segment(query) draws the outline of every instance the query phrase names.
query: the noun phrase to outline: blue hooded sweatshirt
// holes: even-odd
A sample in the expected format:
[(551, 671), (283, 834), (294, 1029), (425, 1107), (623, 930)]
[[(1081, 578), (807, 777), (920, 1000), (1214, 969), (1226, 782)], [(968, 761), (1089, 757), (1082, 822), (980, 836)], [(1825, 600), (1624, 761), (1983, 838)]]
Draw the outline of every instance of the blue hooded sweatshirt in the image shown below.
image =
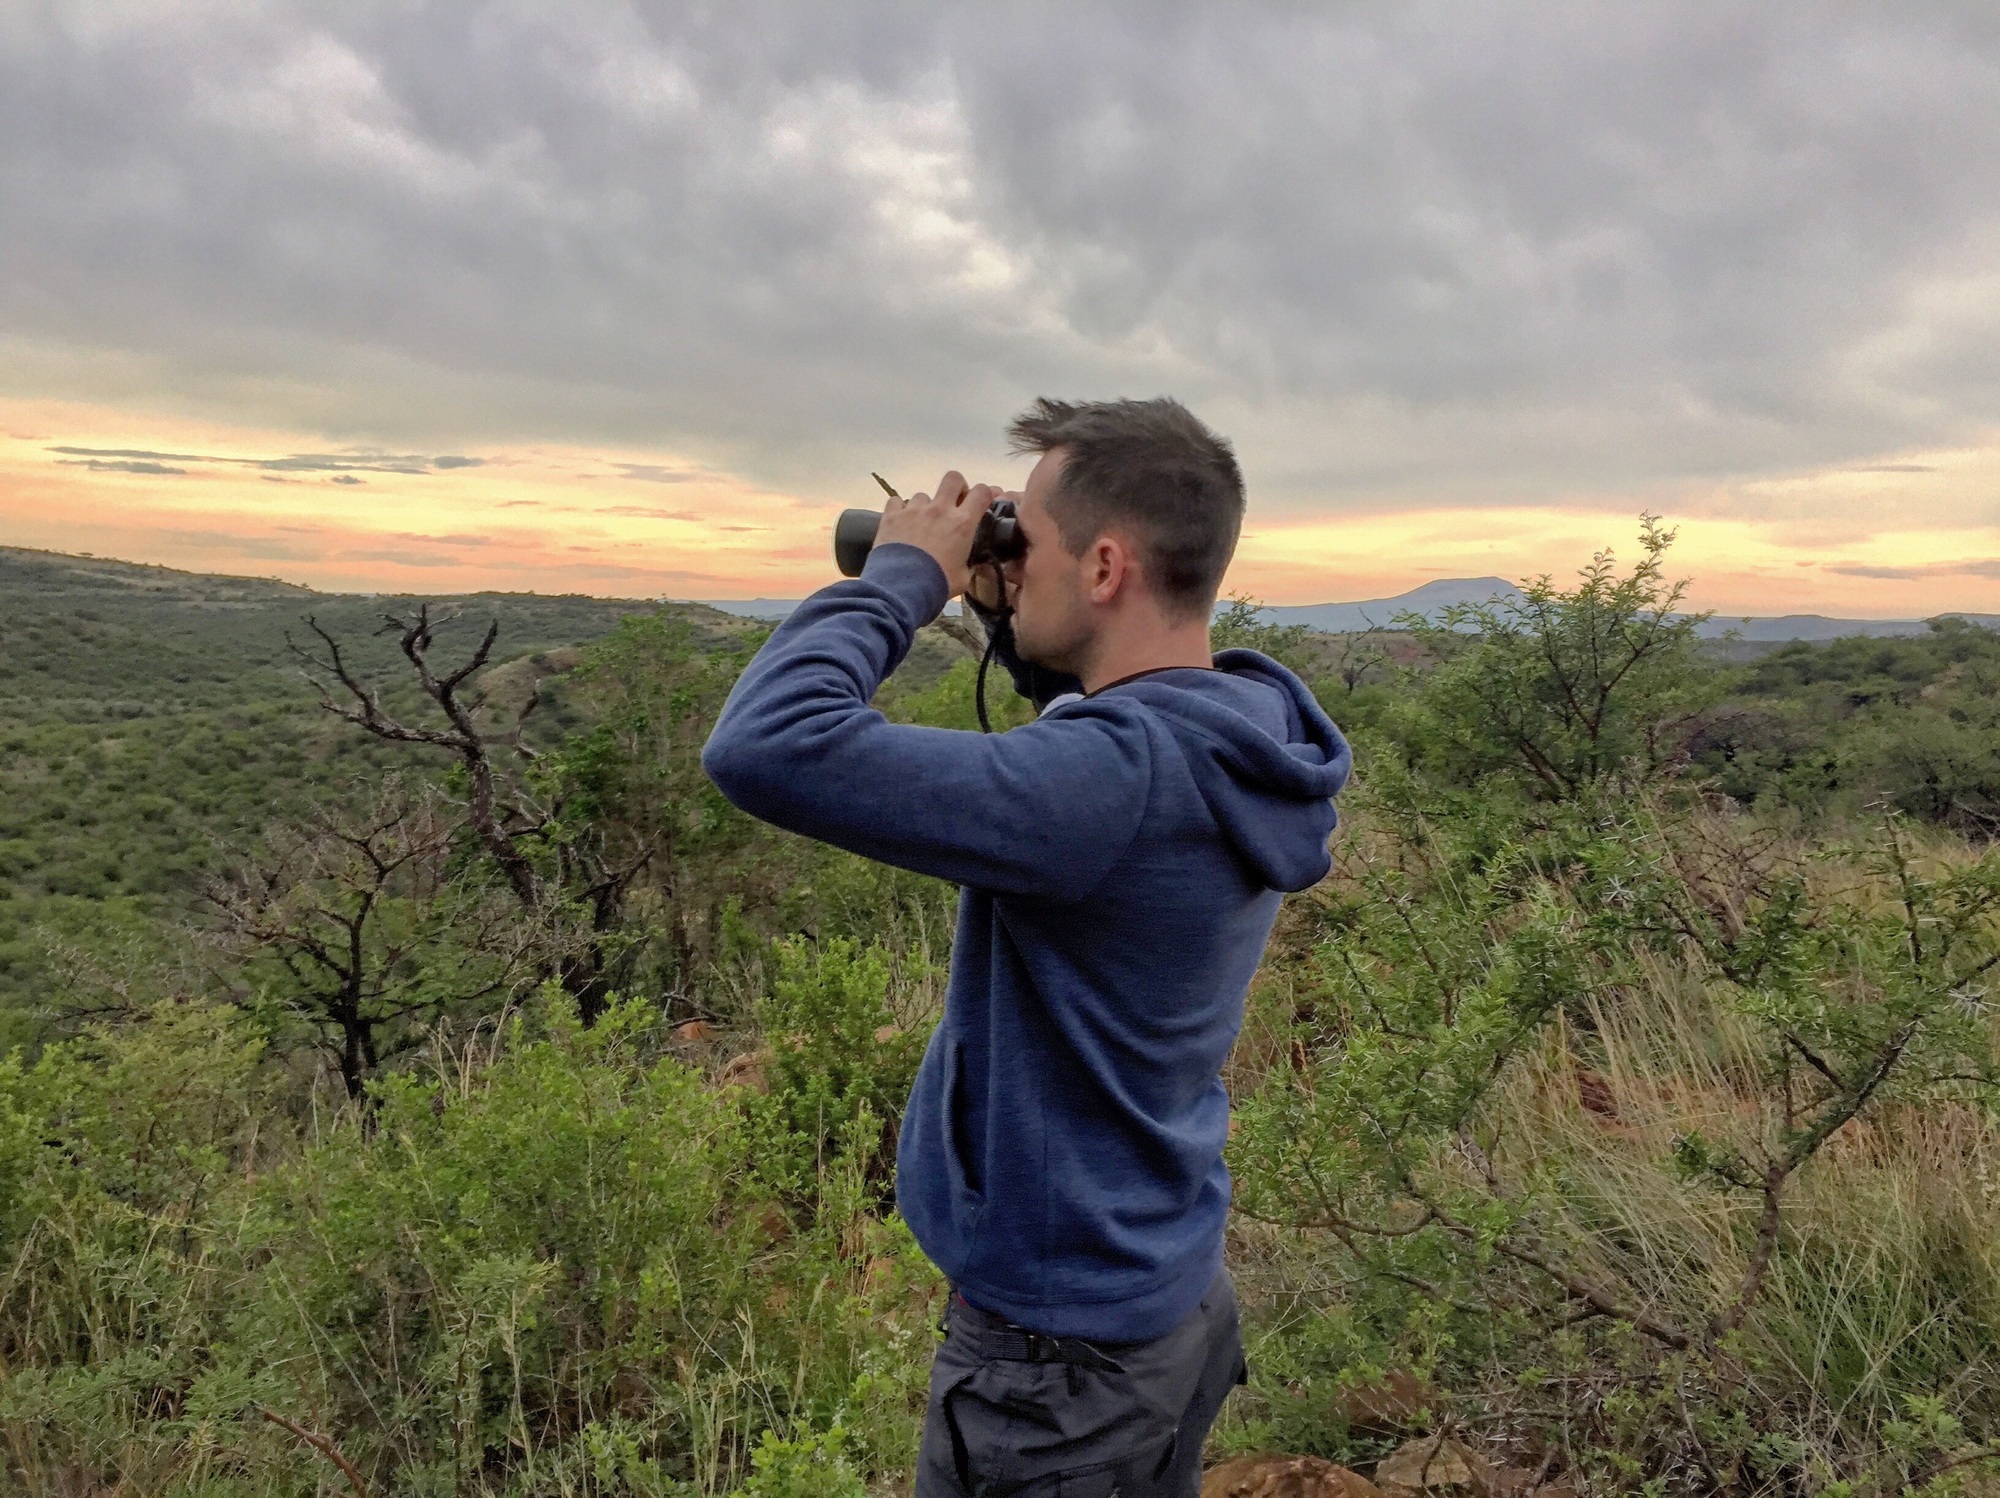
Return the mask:
[(1043, 1334), (1122, 1343), (1163, 1336), (1192, 1311), (1220, 1267), (1231, 1182), (1222, 1160), (1230, 1104), (1219, 1077), (1279, 906), (1279, 892), (1306, 888), (1327, 874), (1336, 794), (1351, 766), (1344, 738), (1293, 673), (1254, 651), (1223, 651), (1214, 667), (1159, 670), (1054, 705), (1035, 722), (997, 736), (892, 724), (868, 704), (947, 597), (943, 570), (921, 549), (892, 543), (873, 550), (862, 576), (814, 594), (780, 626), (737, 683), (704, 751), (704, 769), (736, 806), (785, 828), (962, 886), (944, 1015), (927, 1048), (900, 1131), (898, 1205), (925, 1252), (972, 1303)]

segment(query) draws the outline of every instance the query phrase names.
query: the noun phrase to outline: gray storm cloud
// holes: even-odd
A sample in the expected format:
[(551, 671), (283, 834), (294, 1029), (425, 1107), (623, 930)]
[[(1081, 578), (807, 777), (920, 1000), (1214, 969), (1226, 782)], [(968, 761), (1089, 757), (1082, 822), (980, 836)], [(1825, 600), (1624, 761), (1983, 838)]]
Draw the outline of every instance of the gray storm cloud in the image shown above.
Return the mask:
[(1457, 4), (1389, 7), (355, 4), (332, 7), (25, 5), (0, 17), (0, 378), (17, 394), (141, 399), (150, 387), (208, 413), (303, 424), (349, 440), (429, 446), (538, 439), (662, 446), (778, 484), (968, 448), (995, 454), (1003, 419), (1032, 394), (1178, 393), (1238, 438), (1262, 494), (1296, 502), (1555, 497), (1862, 460), (1990, 430), (2000, 387), (2000, 10), (1963, 6)]

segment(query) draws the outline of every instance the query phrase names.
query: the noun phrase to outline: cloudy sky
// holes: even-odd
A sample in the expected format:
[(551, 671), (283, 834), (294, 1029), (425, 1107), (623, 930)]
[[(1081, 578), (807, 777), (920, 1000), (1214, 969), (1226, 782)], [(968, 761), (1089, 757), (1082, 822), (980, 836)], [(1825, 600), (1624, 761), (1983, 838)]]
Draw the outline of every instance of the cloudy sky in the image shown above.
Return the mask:
[(11, 2), (0, 8), (0, 541), (364, 589), (495, 587), (712, 597), (795, 596), (830, 577), (825, 530), (841, 504), (870, 502), (872, 468), (914, 491), (947, 466), (1018, 482), (1000, 432), (1029, 397), (1176, 394), (1239, 444), (1253, 507), (1232, 585), (1278, 603), (1379, 596), (1437, 577), (1569, 570), (1600, 544), (1628, 549), (1642, 509), (1674, 522), (1699, 602), (1728, 612), (2000, 610), (2000, 7), (1812, 3), (1004, 4), (269, 4)]

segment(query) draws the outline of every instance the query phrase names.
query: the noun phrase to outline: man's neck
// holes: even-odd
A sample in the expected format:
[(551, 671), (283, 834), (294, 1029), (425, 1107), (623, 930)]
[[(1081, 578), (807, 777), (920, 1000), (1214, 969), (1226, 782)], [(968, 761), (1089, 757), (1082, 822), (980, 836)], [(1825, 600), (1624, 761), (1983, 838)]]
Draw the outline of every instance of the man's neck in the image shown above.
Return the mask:
[(1099, 640), (1080, 676), (1086, 694), (1145, 672), (1175, 668), (1211, 668), (1213, 664), (1207, 618), (1199, 617), (1183, 625), (1137, 631), (1128, 636), (1116, 634)]

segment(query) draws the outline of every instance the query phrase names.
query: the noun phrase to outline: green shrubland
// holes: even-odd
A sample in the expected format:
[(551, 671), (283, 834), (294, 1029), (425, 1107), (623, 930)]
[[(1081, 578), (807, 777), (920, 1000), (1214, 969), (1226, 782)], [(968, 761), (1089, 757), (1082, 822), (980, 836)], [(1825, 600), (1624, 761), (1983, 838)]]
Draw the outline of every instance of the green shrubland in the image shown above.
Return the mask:
[[(4, 1062), (0, 1062), (0, 1475), (25, 1495), (851, 1495), (897, 1491), (913, 1459), (942, 1288), (893, 1211), (895, 1126), (944, 991), (953, 891), (756, 827), (699, 776), (698, 747), (757, 633), (673, 607), (583, 618), (576, 600), (525, 611), (460, 683), (437, 688), (478, 649), (478, 601), (409, 650), (412, 604), (335, 605), (277, 588), (34, 562), (5, 619), (44, 694), (6, 739)], [(1223, 616), (1217, 642), (1263, 649), (1301, 670), (1358, 747), (1330, 879), (1286, 904), (1229, 1071), (1238, 1209), (1230, 1237), (1254, 1372), (1214, 1433), (1218, 1451), (1303, 1450), (1365, 1467), (1413, 1434), (1446, 1434), (1568, 1492), (1781, 1494), (1981, 1491), (2000, 1432), (2000, 1197), (1992, 981), (2000, 961), (2000, 854), (1989, 846), (2000, 640), (1947, 622), (1927, 636), (1716, 654), (1679, 615), (1666, 534), (1647, 526), (1636, 567), (1600, 556), (1572, 581), (1398, 631), (1342, 638), (1262, 626), (1247, 601)], [(976, 662), (951, 633), (934, 630), (879, 704), (902, 720), (969, 726)], [(315, 648), (336, 717), (281, 660), (280, 610)], [(173, 692), (129, 664), (132, 620), (159, 620)]]
[[(553, 989), (502, 1021), (379, 1081), (368, 1107), (282, 1125), (273, 1117), (253, 1026), (226, 1007), (183, 1005), (46, 1049), (35, 1064), (1, 1073), (0, 1188), (7, 1201), (7, 1375), (0, 1412), (17, 1481), (61, 1493), (112, 1475), (144, 1491), (263, 1494), (313, 1492), (343, 1459), (385, 1492), (713, 1492), (744, 1481), (765, 1432), (854, 1430), (849, 1459), (883, 1471), (908, 1461), (914, 1436), (908, 1389), (921, 1380), (929, 1342), (931, 1279), (907, 1237), (882, 1216), (869, 1180), (871, 1146), (823, 1151), (806, 1180), (769, 1184), (757, 1120), (670, 1047), (651, 1005), (616, 1003), (586, 1030), (568, 997)], [(823, 1073), (780, 1081), (770, 1096), (824, 1096)]]

